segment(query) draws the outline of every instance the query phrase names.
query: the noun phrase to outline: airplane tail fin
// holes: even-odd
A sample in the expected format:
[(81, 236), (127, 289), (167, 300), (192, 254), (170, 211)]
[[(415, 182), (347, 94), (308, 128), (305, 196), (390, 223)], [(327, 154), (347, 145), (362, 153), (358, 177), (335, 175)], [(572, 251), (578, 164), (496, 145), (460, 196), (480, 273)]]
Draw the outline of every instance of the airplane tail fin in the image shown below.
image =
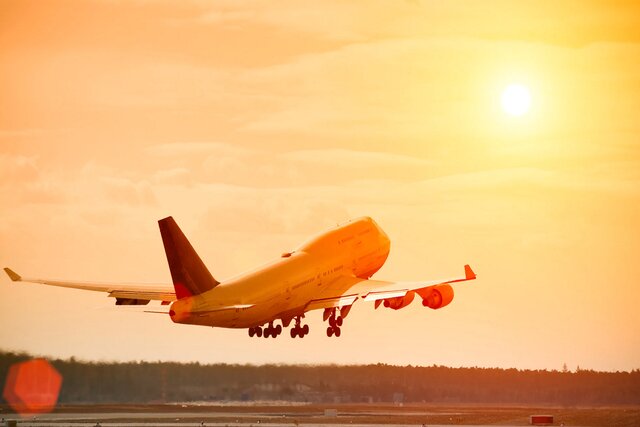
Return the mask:
[(220, 283), (215, 280), (209, 271), (178, 226), (173, 217), (168, 217), (158, 221), (164, 247), (172, 278), (177, 298), (179, 299), (200, 294), (214, 288)]

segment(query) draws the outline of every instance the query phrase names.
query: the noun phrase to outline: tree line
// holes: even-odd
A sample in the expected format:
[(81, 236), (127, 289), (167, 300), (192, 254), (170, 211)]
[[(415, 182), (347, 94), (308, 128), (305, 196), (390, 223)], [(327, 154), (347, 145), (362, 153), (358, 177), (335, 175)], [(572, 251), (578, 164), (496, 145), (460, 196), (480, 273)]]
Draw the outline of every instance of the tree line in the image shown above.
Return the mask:
[[(640, 405), (640, 369), (629, 372), (598, 372), (590, 370), (561, 371), (484, 368), (451, 368), (443, 366), (341, 365), (247, 365), (157, 362), (90, 362), (71, 360), (49, 360), (64, 378), (58, 403), (158, 403), (162, 402), (278, 400), (319, 403), (382, 402), (404, 402), (487, 404), (579, 405)], [(0, 378), (4, 386), (8, 370), (12, 364), (31, 359), (29, 355), (0, 351)]]

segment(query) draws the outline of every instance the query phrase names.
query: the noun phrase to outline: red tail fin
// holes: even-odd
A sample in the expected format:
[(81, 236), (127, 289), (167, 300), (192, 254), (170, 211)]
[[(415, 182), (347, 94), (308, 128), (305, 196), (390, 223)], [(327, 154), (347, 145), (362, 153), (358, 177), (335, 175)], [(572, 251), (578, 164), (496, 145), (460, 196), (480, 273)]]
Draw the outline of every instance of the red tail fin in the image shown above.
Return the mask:
[(164, 247), (172, 278), (177, 298), (179, 299), (200, 294), (214, 288), (220, 283), (215, 280), (176, 223), (172, 217), (168, 217), (158, 221)]

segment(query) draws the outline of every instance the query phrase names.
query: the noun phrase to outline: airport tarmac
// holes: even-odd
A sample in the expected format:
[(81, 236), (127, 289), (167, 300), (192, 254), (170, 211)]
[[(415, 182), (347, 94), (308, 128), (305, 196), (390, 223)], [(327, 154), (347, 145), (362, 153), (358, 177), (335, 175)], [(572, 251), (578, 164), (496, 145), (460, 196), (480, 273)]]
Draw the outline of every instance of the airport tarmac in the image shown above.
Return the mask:
[(294, 426), (315, 427), (375, 427), (383, 425), (406, 426), (474, 426), (478, 427), (491, 426), (512, 427), (529, 425), (529, 416), (533, 414), (552, 414), (555, 418), (553, 426), (563, 425), (574, 427), (636, 427), (640, 425), (640, 407), (596, 408), (465, 406), (451, 406), (417, 405), (405, 407), (398, 407), (391, 405), (326, 405), (255, 407), (196, 406), (180, 404), (159, 405), (81, 405), (60, 407), (53, 413), (25, 417), (21, 418), (9, 412), (7, 407), (2, 408), (1, 416), (8, 420), (18, 420), (17, 425), (25, 427), (67, 427), (95, 427), (98, 423), (102, 427), (148, 427), (152, 426), (167, 427), (173, 426), (216, 427), (290, 427)]
[[(165, 423), (151, 422), (101, 422), (99, 427), (148, 427), (152, 426), (163, 427), (257, 427), (262, 424), (248, 423), (208, 423), (190, 422), (169, 422)], [(381, 424), (307, 424), (301, 423), (297, 424), (291, 423), (282, 423), (268, 424), (269, 427), (343, 427), (379, 427)], [(30, 427), (68, 426), (73, 427), (94, 427), (98, 424), (94, 422), (88, 423), (85, 422), (75, 423), (52, 423), (51, 421), (41, 422), (20, 421), (17, 426)], [(448, 426), (443, 424), (438, 425), (404, 424), (394, 424), (394, 427), (443, 427)], [(456, 425), (460, 427), (493, 427), (489, 425)], [(523, 423), (519, 425), (501, 425), (501, 427), (522, 427)]]
[[(349, 427), (378, 427), (382, 425), (390, 425), (385, 423), (367, 424), (344, 423), (336, 422), (329, 423), (315, 422), (306, 423), (291, 419), (284, 421), (271, 420), (264, 422), (237, 422), (233, 421), (219, 422), (208, 422), (196, 419), (200, 417), (186, 419), (176, 418), (159, 421), (157, 417), (160, 414), (149, 414), (145, 417), (139, 417), (134, 421), (118, 421), (114, 420), (110, 421), (99, 418), (95, 418), (90, 414), (77, 414), (78, 416), (72, 418), (66, 417), (51, 417), (45, 416), (34, 419), (17, 419), (17, 426), (28, 427), (128, 427), (148, 427), (152, 426), (163, 427), (251, 427), (267, 426), (272, 427), (338, 427), (342, 426)], [(451, 426), (452, 424), (393, 424), (396, 427), (432, 427)], [(456, 424), (460, 427), (490, 427), (496, 425)], [(520, 427), (526, 424), (500, 424), (501, 427)], [(3, 427), (7, 424), (0, 424)]]

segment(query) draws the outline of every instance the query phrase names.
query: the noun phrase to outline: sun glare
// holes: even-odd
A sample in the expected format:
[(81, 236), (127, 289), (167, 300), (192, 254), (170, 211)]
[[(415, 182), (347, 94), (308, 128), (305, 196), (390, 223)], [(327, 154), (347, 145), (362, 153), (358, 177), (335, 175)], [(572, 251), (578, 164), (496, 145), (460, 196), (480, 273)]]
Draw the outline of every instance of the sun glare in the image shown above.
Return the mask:
[(514, 116), (521, 116), (525, 114), (529, 111), (531, 103), (531, 96), (528, 88), (519, 84), (510, 84), (502, 91), (501, 101), (503, 109), (507, 114)]

